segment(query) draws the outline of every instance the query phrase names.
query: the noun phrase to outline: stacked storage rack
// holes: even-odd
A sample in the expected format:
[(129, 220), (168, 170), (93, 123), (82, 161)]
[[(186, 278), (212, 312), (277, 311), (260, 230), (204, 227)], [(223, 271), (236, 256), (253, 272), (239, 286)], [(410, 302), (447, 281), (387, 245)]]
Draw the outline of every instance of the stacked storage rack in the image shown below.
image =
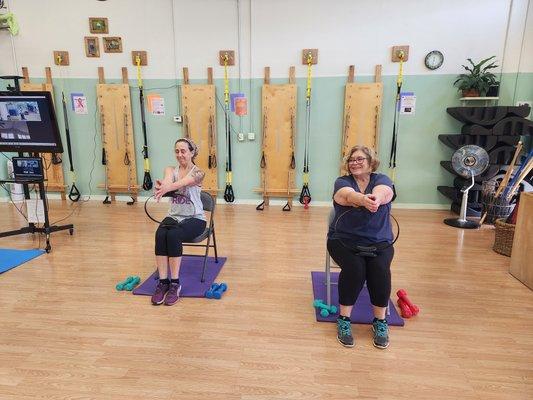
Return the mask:
[[(467, 216), (474, 217), (480, 217), (482, 212), (482, 182), (493, 179), (501, 179), (509, 167), (517, 144), (522, 136), (533, 135), (533, 122), (526, 118), (531, 110), (528, 104), (518, 106), (463, 107), (453, 107), (447, 108), (448, 114), (463, 123), (461, 134), (439, 134), (439, 140), (455, 151), (462, 146), (470, 144), (480, 146), (488, 152), (490, 159), (490, 164), (486, 171), (475, 178), (476, 183), (469, 193), (467, 209)], [(437, 186), (438, 191), (452, 200), (451, 211), (459, 213), (462, 194), (461, 190), (468, 182), (457, 174), (452, 167), (451, 161), (441, 161), (441, 166), (456, 176), (453, 182), (453, 186)]]

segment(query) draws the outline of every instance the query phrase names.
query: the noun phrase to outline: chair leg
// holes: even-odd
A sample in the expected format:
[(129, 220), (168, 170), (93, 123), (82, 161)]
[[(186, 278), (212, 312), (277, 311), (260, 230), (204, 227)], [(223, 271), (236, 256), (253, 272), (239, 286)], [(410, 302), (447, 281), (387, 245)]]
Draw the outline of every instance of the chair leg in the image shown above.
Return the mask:
[(210, 242), (210, 234), (207, 239), (206, 249), (205, 252), (203, 266), (201, 280), (202, 284), (205, 280), (205, 271), (206, 273), (208, 255)]
[(331, 259), (328, 251), (326, 250), (326, 279), (326, 289), (327, 305), (330, 306), (331, 304)]
[(216, 239), (214, 227), (213, 228), (212, 230), (213, 240), (215, 255), (215, 262), (218, 263), (218, 255), (217, 250)]

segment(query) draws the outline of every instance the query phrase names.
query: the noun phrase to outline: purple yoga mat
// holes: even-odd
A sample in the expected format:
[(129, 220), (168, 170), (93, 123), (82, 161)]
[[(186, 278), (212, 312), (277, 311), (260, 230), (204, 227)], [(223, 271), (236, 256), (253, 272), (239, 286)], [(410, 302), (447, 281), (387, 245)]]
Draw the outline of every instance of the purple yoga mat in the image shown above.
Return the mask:
[[(350, 318), (352, 323), (371, 324), (374, 317), (369, 295), (366, 285), (362, 290), (352, 311)], [(314, 299), (322, 299), (326, 304), (326, 279), (325, 272), (311, 271), (313, 288)], [(389, 300), (389, 305), (390, 315), (386, 316), (387, 321), (389, 325), (398, 326), (404, 326), (404, 321), (398, 313), (392, 301)], [(338, 289), (337, 283), (338, 281), (339, 273), (331, 272), (331, 282), (336, 284), (331, 287), (331, 301), (339, 310)], [(315, 308), (316, 320), (320, 322), (336, 322), (338, 313), (334, 315), (330, 314), (327, 318), (320, 315), (320, 310)]]
[[(182, 288), (180, 295), (182, 297), (204, 297), (206, 290), (208, 290), (218, 275), (226, 260), (226, 257), (218, 257), (218, 263), (216, 263), (214, 257), (208, 257), (204, 283), (201, 282), (201, 276), (203, 265), (203, 257), (183, 256), (179, 277)], [(151, 296), (155, 291), (158, 281), (158, 273), (157, 270), (131, 293), (135, 295), (146, 295)]]

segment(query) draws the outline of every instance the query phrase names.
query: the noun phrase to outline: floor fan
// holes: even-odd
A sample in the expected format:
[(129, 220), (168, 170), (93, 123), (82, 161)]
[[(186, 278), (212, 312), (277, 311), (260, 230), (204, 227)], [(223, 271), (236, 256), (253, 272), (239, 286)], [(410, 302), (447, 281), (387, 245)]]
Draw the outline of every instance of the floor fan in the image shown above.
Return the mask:
[(477, 228), (481, 225), (477, 222), (466, 219), (466, 214), (468, 199), (468, 193), (475, 183), (474, 178), (484, 172), (489, 164), (489, 155), (483, 148), (473, 145), (467, 145), (456, 150), (452, 157), (452, 167), (459, 175), (465, 178), (471, 178), (471, 184), (460, 190), (463, 192), (459, 218), (449, 218), (444, 220), (444, 223), (454, 227), (466, 229), (473, 229)]

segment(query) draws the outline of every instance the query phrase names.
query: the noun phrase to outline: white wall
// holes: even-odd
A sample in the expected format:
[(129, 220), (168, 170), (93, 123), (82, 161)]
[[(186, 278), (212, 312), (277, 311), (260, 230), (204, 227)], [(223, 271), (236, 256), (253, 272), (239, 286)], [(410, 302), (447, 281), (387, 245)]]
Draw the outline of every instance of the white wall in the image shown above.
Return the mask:
[[(174, 64), (171, 4), (170, 0), (143, 1), (139, 0), (111, 0), (103, 2), (92, 0), (10, 0), (11, 7), (17, 18), (20, 26), (20, 34), (14, 38), (19, 68), (27, 65), (32, 76), (43, 76), (45, 66), (53, 65), (53, 50), (67, 50), (70, 54), (70, 67), (68, 71), (72, 77), (97, 78), (97, 67), (104, 66), (106, 77), (121, 77), (121, 66), (131, 66), (130, 75), (134, 71), (130, 51), (135, 50), (147, 50), (149, 54), (149, 66), (143, 69), (144, 78), (174, 78)], [(89, 58), (85, 57), (84, 36), (121, 36), (123, 41), (123, 53), (115, 54), (104, 54), (100, 38), (100, 58)], [(9, 35), (5, 31), (0, 33), (0, 73), (15, 73), (11, 54), (4, 58)], [(107, 17), (109, 21), (109, 35), (95, 35), (90, 33), (88, 17)]]
[[(214, 66), (215, 77), (222, 77), (223, 69), (217, 64), (218, 49), (237, 49), (242, 78), (263, 76), (263, 66), (271, 66), (272, 76), (287, 76), (288, 65), (296, 65), (298, 76), (305, 76), (306, 68), (301, 63), (301, 49), (309, 47), (319, 48), (319, 63), (314, 70), (315, 76), (345, 76), (349, 64), (356, 64), (356, 74), (373, 74), (375, 64), (383, 64), (383, 74), (397, 74), (397, 65), (390, 62), (391, 45), (410, 44), (410, 58), (405, 70), (406, 74), (457, 73), (468, 56), (477, 59), (492, 55), (502, 61), (506, 32), (508, 37), (504, 65), (505, 72), (533, 72), (533, 6), (529, 7), (525, 41), (521, 46), (529, 0), (425, 0), (267, 0), (111, 0), (107, 1), (85, 0), (9, 0), (8, 4), (17, 17), (21, 28), (20, 34), (14, 38), (19, 71), (15, 71), (8, 32), (0, 31), (0, 74), (20, 72), (20, 66), (29, 66), (32, 76), (43, 76), (43, 67), (53, 64), (52, 51), (56, 49), (70, 51), (71, 65), (68, 71), (70, 77), (97, 77), (97, 66), (104, 66), (108, 77), (119, 77), (121, 66), (131, 66), (130, 50), (148, 50), (149, 66), (143, 69), (144, 78), (173, 78), (181, 75), (181, 67), (188, 66), (192, 78), (206, 78), (206, 66)], [(85, 58), (83, 37), (89, 35), (88, 16), (104, 16), (109, 18), (110, 35), (123, 37), (124, 54), (101, 54), (100, 59)], [(437, 71), (428, 71), (423, 64), (424, 55), (432, 49), (440, 49), (445, 54), (445, 64)], [(239, 77), (238, 65), (229, 69), (231, 77)], [(517, 64), (521, 47), (523, 60)], [(240, 21), (241, 37), (237, 36)]]

